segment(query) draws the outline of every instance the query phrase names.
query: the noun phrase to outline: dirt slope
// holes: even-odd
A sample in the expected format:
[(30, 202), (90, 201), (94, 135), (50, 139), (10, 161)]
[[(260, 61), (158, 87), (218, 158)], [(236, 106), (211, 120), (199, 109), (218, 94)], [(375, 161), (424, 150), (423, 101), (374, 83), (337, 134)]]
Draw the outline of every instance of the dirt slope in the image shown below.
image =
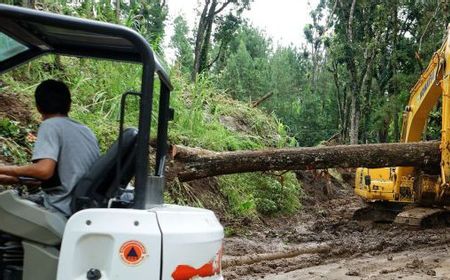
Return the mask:
[(33, 115), (33, 111), (28, 104), (28, 99), (25, 103), (23, 100), (24, 96), (19, 96), (15, 94), (11, 93), (4, 92), (0, 92), (0, 119), (7, 118), (11, 120), (20, 122), (24, 124), (28, 124), (32, 123), (36, 121)]
[[(0, 164), (4, 164), (7, 162), (14, 163), (10, 156), (9, 159), (6, 152), (5, 153), (6, 146), (4, 146), (7, 139), (3, 138), (5, 131), (3, 131), (5, 123), (3, 122), (6, 120), (25, 126), (36, 124), (36, 119), (33, 114), (34, 110), (28, 105), (32, 103), (31, 101), (27, 100), (27, 98), (23, 96), (19, 96), (10, 92), (2, 91), (1, 86), (3, 85), (0, 79), (0, 151)], [(5, 132), (8, 134), (8, 131)], [(18, 147), (19, 149), (22, 147)]]

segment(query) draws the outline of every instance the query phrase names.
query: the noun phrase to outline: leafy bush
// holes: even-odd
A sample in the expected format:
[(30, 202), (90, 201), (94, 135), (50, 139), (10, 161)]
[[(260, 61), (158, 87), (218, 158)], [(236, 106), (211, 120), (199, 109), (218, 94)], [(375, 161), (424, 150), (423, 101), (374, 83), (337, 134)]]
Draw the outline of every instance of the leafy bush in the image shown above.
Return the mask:
[(35, 138), (34, 134), (31, 132), (35, 129), (32, 127), (23, 127), (19, 122), (10, 120), (6, 118), (2, 118), (4, 119), (0, 119), (0, 139), (1, 155), (2, 155), (17, 164), (21, 164), (26, 162), (30, 160), (31, 151)]
[(299, 209), (301, 205), (299, 201), (301, 190), (300, 186), (293, 172), (289, 172), (281, 175), (274, 175), (255, 173), (240, 174), (224, 176), (219, 178), (222, 187), (222, 191), (228, 199), (232, 214), (239, 216), (251, 216), (258, 213), (269, 214), (283, 213), (288, 214), (292, 213)]

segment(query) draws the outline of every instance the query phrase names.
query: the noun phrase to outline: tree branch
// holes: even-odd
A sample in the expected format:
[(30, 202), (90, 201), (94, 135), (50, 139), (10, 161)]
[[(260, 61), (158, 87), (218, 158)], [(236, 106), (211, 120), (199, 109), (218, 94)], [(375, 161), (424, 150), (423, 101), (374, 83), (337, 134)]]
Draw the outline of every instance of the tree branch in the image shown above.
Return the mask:
[(433, 15), (429, 20), (420, 38), (419, 42), (419, 46), (418, 50), (419, 56), (421, 50), (423, 38), (427, 32), (430, 25), (432, 21), (434, 21), (435, 18), (440, 9), (440, 2), (438, 1), (436, 8), (436, 9)]
[(257, 100), (251, 104), (252, 109), (253, 108), (257, 107), (262, 103), (272, 96), (273, 94), (273, 92), (269, 92), (269, 93), (265, 95), (258, 100)]
[(217, 55), (216, 56), (207, 66), (208, 70), (220, 57), (222, 52), (223, 46), (224, 45), (223, 41), (222, 41), (219, 47), (219, 50)]
[(352, 3), (349, 16), (348, 24), (347, 35), (350, 43), (353, 43), (353, 28), (352, 30), (353, 25), (353, 21), (355, 8), (356, 4), (356, 0), (353, 0)]
[(234, 1), (229, 0), (225, 2), (219, 9), (214, 12), (214, 15), (216, 15), (223, 11), (229, 4), (233, 2)]

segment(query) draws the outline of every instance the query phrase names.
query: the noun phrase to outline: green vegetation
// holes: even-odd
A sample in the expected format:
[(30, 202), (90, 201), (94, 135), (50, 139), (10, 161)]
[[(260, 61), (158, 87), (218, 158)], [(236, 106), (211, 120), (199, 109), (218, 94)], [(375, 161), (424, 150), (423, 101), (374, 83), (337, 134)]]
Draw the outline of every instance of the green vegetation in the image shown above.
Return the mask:
[[(175, 90), (171, 101), (176, 113), (175, 121), (170, 125), (170, 140), (174, 143), (220, 151), (295, 146), (313, 146), (330, 139), (338, 143), (366, 143), (399, 141), (402, 111), (409, 96), (409, 90), (417, 80), (433, 53), (440, 45), (445, 34), (450, 4), (446, 1), (425, 1), (387, 0), (367, 1), (345, 0), (321, 0), (311, 14), (311, 23), (299, 28), (306, 40), (303, 46), (276, 46), (264, 32), (252, 26), (243, 16), (243, 11), (251, 8), (252, 0), (213, 0), (199, 2), (197, 24), (194, 28), (180, 15), (173, 20), (174, 30), (170, 44), (175, 53), (175, 60), (170, 69)], [(45, 57), (2, 77), (1, 93), (19, 93), (31, 100), (31, 93), (39, 81), (49, 78), (57, 78), (67, 82), (76, 95), (72, 116), (93, 128), (104, 151), (116, 137), (120, 94), (130, 90), (139, 91), (140, 66), (118, 63), (55, 57)], [(168, 7), (165, 0), (108, 1), (34, 0), (27, 1), (3, 0), (7, 4), (23, 5), (65, 14), (122, 24), (138, 31), (147, 39), (164, 60), (163, 40), (168, 24)], [(259, 173), (218, 177), (219, 188), (228, 202), (228, 212), (238, 216), (249, 216), (260, 214), (290, 213), (300, 208), (299, 197), (302, 191), (293, 173), (263, 175)], [(2, 120), (0, 133), (3, 155), (22, 163), (32, 146), (24, 140), (31, 127), (16, 120)], [(430, 140), (440, 136), (440, 105), (438, 104), (430, 117), (425, 137)], [(129, 126), (136, 123), (136, 100), (129, 100), (126, 121)], [(202, 205), (201, 200), (167, 196), (169, 201), (186, 202)], [(256, 108), (248, 105), (270, 93), (271, 97)], [(155, 111), (153, 118), (155, 124), (157, 115)]]
[(0, 121), (0, 150), (1, 152), (0, 157), (2, 156), (5, 158), (15, 162), (19, 164), (23, 164), (29, 161), (29, 155), (33, 146), (34, 138), (31, 134), (33, 130), (32, 126), (22, 126), (19, 122), (10, 120), (6, 118), (2, 118)]
[(224, 151), (248, 149), (256, 149), (266, 147), (282, 147), (295, 144), (295, 140), (287, 135), (284, 125), (274, 118), (257, 109), (253, 109), (247, 104), (231, 99), (226, 93), (215, 88), (212, 84), (211, 80), (203, 79), (191, 84), (182, 77), (176, 74), (172, 75), (176, 90), (173, 95), (172, 104), (176, 111), (176, 117), (172, 125), (170, 132), (171, 139), (176, 143), (200, 147), (217, 151)]
[(300, 208), (299, 198), (301, 191), (294, 173), (290, 172), (283, 174), (274, 174), (270, 175), (266, 174), (249, 173), (247, 174), (223, 176), (219, 178), (224, 194), (228, 197), (231, 211), (231, 213), (240, 216), (251, 216), (260, 213), (264, 214), (285, 213), (293, 213)]
[[(274, 117), (266, 115), (262, 110), (250, 108), (248, 104), (231, 99), (226, 93), (214, 87), (210, 79), (201, 79), (191, 84), (188, 79), (174, 69), (172, 76), (172, 81), (175, 87), (171, 100), (176, 116), (170, 127), (170, 142), (220, 151), (292, 146), (296, 143), (294, 139), (288, 136), (285, 126)], [(74, 94), (74, 103), (72, 108), (71, 117), (91, 127), (97, 136), (103, 151), (117, 138), (120, 95), (127, 91), (139, 89), (141, 71), (138, 66), (113, 62), (70, 58), (58, 58), (58, 67), (55, 66), (55, 56), (43, 58), (19, 68), (9, 74), (3, 76), (4, 85), (1, 92), (19, 92), (31, 101), (34, 88), (42, 79), (57, 78), (67, 82)], [(300, 187), (294, 175), (290, 173), (278, 176), (272, 175), (250, 174), (227, 176), (219, 179), (220, 189), (228, 200), (230, 213), (239, 216), (260, 214), (292, 213), (300, 207), (299, 199)], [(30, 130), (25, 128), (28, 124), (3, 119), (1, 123), (1, 137), (15, 141), (16, 145), (9, 143), (2, 153), (19, 164), (29, 159), (31, 144), (22, 141)], [(128, 126), (136, 126), (137, 114), (137, 103), (131, 98), (127, 105), (127, 115), (126, 122)], [(156, 111), (153, 116), (153, 124), (156, 124)], [(201, 205), (201, 201), (192, 201), (196, 205)], [(175, 201), (167, 195), (168, 201)], [(155, 98), (155, 108), (157, 108), (157, 98)], [(151, 135), (155, 136), (154, 126)]]
[[(231, 94), (233, 98), (245, 101), (256, 100), (271, 92), (273, 96), (260, 106), (266, 111), (275, 114), (287, 127), (289, 134), (295, 137), (301, 146), (312, 146), (332, 138), (341, 143), (369, 143), (398, 141), (400, 137), (403, 110), (409, 95), (409, 91), (425, 69), (434, 51), (439, 48), (445, 36), (449, 17), (450, 4), (446, 1), (421, 1), (387, 0), (367, 1), (345, 0), (321, 0), (311, 14), (311, 23), (302, 28), (306, 42), (303, 46), (275, 46), (267, 35), (252, 26), (236, 14), (217, 22), (218, 29), (209, 47), (209, 58), (201, 62), (209, 66), (201, 72), (215, 81), (221, 89)], [(430, 120), (426, 139), (438, 138), (439, 121)], [(184, 65), (184, 69), (189, 68), (184, 62), (189, 61), (179, 47), (176, 60)], [(192, 35), (185, 30), (178, 33), (178, 40), (182, 33), (190, 41), (196, 41), (195, 30)], [(440, 119), (440, 104), (434, 114)], [(183, 45), (183, 51), (190, 48)], [(245, 8), (245, 3), (239, 3)]]

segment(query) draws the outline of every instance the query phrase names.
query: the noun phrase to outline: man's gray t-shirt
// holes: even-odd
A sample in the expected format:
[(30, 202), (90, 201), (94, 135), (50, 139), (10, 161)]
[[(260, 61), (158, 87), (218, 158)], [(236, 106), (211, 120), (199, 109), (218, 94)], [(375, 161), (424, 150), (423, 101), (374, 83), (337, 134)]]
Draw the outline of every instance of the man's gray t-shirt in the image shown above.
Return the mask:
[(51, 159), (57, 162), (57, 172), (61, 186), (58, 186), (55, 190), (44, 193), (44, 206), (51, 209), (53, 208), (62, 212), (67, 216), (71, 215), (71, 210), (70, 206), (72, 197), (72, 190), (80, 178), (88, 171), (99, 156), (99, 149), (96, 137), (89, 128), (67, 117), (53, 117), (42, 122), (39, 128), (36, 142), (34, 147), (32, 159), (33, 162), (42, 159)]

